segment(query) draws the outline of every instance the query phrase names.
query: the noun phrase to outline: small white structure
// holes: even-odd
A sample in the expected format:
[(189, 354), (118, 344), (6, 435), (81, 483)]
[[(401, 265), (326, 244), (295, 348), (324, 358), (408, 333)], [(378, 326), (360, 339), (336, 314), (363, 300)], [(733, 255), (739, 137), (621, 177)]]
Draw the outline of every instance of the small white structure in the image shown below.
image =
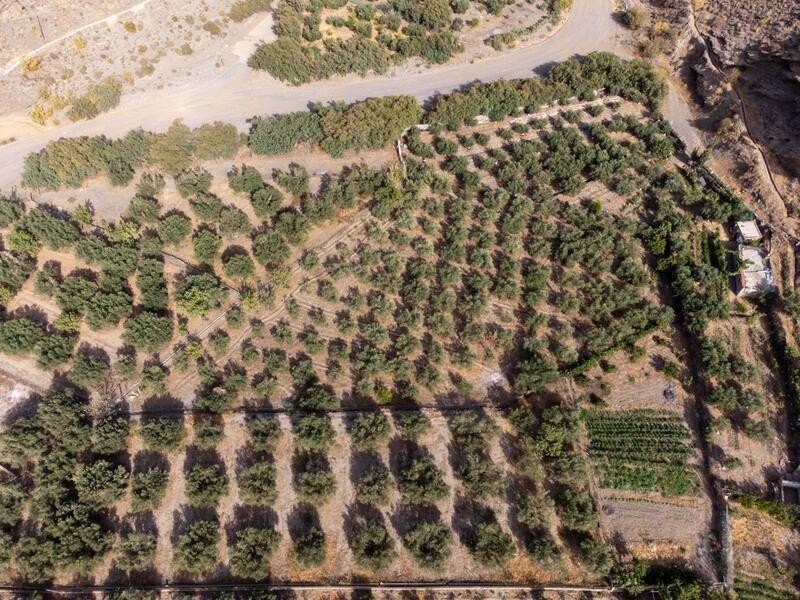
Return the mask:
[(754, 221), (741, 221), (736, 223), (736, 227), (737, 241), (741, 244), (749, 242), (757, 242), (761, 240), (763, 236), (756, 222)]
[(740, 243), (738, 251), (740, 258), (744, 264), (740, 275), (737, 296), (742, 297), (751, 297), (763, 292), (774, 291), (776, 288), (768, 257), (765, 251), (761, 248)]

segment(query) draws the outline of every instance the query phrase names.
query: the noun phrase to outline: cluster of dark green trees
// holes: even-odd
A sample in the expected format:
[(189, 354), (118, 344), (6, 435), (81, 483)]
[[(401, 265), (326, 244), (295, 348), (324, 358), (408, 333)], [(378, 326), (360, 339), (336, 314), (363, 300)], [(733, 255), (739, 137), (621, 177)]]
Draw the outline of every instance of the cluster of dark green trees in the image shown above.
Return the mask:
[[(248, 63), (251, 68), (265, 70), (278, 79), (298, 85), (311, 81), (352, 73), (384, 72), (389, 66), (412, 57), (419, 57), (432, 64), (444, 63), (462, 48), (456, 37), (464, 22), (453, 13), (464, 13), (469, 3), (464, 0), (395, 0), (377, 10), (373, 5), (356, 5), (347, 18), (329, 16), (325, 22), (334, 27), (346, 27), (352, 34), (344, 38), (330, 37), (323, 38), (320, 28), (322, 10), (339, 8), (346, 4), (343, 0), (292, 0), (281, 4), (276, 8), (274, 29), (278, 37), (274, 42), (261, 44), (250, 57)], [(323, 51), (313, 44), (322, 39)]]
[(25, 157), (21, 184), (29, 188), (53, 190), (65, 187), (70, 188), (80, 187), (87, 179), (104, 173), (114, 186), (126, 186), (132, 181), (137, 170), (147, 166), (159, 169), (165, 173), (174, 175), (188, 168), (197, 160), (231, 159), (241, 144), (240, 136), (235, 126), (217, 122), (192, 130), (176, 120), (164, 134), (153, 134), (140, 129), (131, 131), (121, 139), (110, 140), (104, 136), (62, 138), (49, 142), (46, 147)]
[(535, 112), (543, 104), (565, 100), (574, 96), (583, 99), (591, 99), (596, 91), (602, 90), (656, 108), (667, 92), (666, 84), (649, 63), (635, 60), (626, 62), (615, 55), (603, 52), (594, 52), (581, 59), (571, 59), (555, 65), (545, 79), (500, 80), (485, 84), (479, 83), (463, 91), (456, 91), (446, 95), (438, 96), (426, 114), (426, 122), (441, 124), (451, 129), (456, 129), (479, 115), (488, 115), (495, 121), (522, 111)]
[(340, 156), (347, 150), (359, 151), (382, 148), (400, 136), (405, 129), (421, 120), (423, 111), (412, 96), (386, 96), (349, 104), (316, 105), (312, 110), (257, 118), (252, 121), (248, 145), (255, 152), (261, 154), (279, 154), (291, 152), (299, 143), (316, 144), (324, 151), (333, 156)]

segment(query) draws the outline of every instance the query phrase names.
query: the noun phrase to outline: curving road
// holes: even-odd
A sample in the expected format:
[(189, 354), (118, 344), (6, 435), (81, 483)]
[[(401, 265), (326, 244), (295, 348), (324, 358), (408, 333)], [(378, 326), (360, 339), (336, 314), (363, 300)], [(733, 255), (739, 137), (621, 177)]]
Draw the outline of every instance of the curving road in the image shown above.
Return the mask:
[(100, 134), (116, 137), (136, 127), (157, 131), (165, 130), (174, 119), (180, 118), (190, 127), (217, 120), (234, 123), (243, 130), (250, 116), (305, 109), (310, 102), (340, 100), (351, 102), (369, 97), (396, 94), (409, 94), (423, 100), (478, 80), (530, 76), (535, 70), (574, 56), (597, 50), (622, 51), (617, 43), (618, 25), (612, 20), (613, 0), (574, 0), (574, 5), (566, 22), (559, 31), (541, 43), (471, 63), (432, 68), (416, 74), (362, 79), (344, 78), (297, 87), (287, 86), (263, 73), (250, 70), (231, 55), (228, 66), (218, 76), (200, 81), (192, 81), (181, 87), (124, 96), (119, 107), (90, 121), (71, 124), (57, 128), (31, 129), (27, 134), (5, 131), (0, 123), (0, 139), (14, 134), (17, 141), (0, 146), (0, 190), (18, 184), (24, 156), (56, 138)]

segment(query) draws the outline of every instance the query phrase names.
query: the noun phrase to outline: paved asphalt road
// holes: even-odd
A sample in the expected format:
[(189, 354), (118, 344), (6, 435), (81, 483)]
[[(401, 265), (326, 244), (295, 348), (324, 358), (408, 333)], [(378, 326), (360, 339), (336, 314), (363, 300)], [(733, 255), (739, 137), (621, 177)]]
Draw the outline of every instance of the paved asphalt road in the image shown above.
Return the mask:
[[(231, 56), (229, 64), (218, 76), (201, 81), (191, 81), (182, 87), (125, 96), (119, 107), (90, 121), (16, 135), (17, 141), (0, 147), (0, 189), (7, 189), (18, 183), (24, 155), (42, 147), (50, 140), (62, 137), (102, 134), (117, 138), (133, 128), (141, 127), (153, 131), (165, 130), (174, 119), (181, 118), (187, 125), (194, 126), (217, 120), (234, 123), (244, 130), (250, 116), (306, 109), (310, 102), (340, 100), (349, 102), (369, 97), (396, 94), (411, 94), (422, 100), (478, 80), (529, 76), (538, 70), (546, 70), (549, 64), (597, 50), (622, 52), (617, 43), (619, 25), (612, 20), (613, 0), (575, 0), (571, 14), (560, 30), (541, 43), (468, 64), (432, 68), (417, 74), (392, 77), (374, 77), (355, 81), (335, 80), (296, 87), (288, 86), (274, 80), (263, 72), (253, 72)], [(0, 139), (6, 136), (0, 123)]]

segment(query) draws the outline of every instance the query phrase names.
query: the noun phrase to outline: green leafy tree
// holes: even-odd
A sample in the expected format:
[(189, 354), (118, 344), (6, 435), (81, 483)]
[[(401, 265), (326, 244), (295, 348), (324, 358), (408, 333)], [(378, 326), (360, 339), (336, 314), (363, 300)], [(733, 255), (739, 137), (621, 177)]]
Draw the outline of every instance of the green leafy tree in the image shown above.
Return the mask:
[(272, 528), (259, 528), (249, 527), (238, 531), (236, 535), (236, 539), (230, 551), (230, 565), (231, 573), (234, 577), (256, 581), (265, 579), (269, 572), (269, 558), (276, 549), (282, 536)]
[(303, 567), (307, 568), (320, 565), (325, 561), (325, 533), (320, 529), (316, 527), (312, 527), (304, 534), (298, 537), (294, 542), (294, 556), (298, 563)]
[(453, 534), (449, 527), (441, 523), (422, 523), (402, 537), (403, 544), (421, 568), (433, 571), (441, 571), (452, 552), (451, 547), (453, 540)]
[(162, 218), (158, 225), (158, 232), (161, 239), (166, 245), (178, 246), (185, 240), (192, 230), (191, 220), (181, 212), (174, 212)]
[(329, 448), (336, 436), (335, 431), (333, 427), (329, 416), (325, 414), (309, 414), (301, 417), (293, 427), (293, 435), (295, 443), (300, 447), (309, 450), (324, 452)]
[(273, 452), (282, 432), (279, 421), (274, 417), (257, 415), (252, 415), (247, 419), (246, 424), (247, 430), (250, 437), (250, 442), (254, 450), (264, 452)]
[(201, 263), (209, 264), (213, 264), (219, 254), (222, 243), (222, 239), (212, 231), (206, 229), (202, 229), (195, 234), (192, 240), (195, 258)]
[(188, 504), (192, 506), (212, 508), (216, 507), (222, 497), (228, 492), (228, 479), (220, 467), (216, 465), (205, 467), (199, 465), (194, 467), (185, 476), (185, 491)]
[(110, 455), (124, 450), (127, 446), (130, 428), (130, 424), (128, 420), (122, 417), (113, 417), (109, 416), (102, 419), (95, 424), (93, 435), (93, 449), (96, 454), (105, 455)]
[(275, 465), (267, 462), (261, 462), (242, 469), (237, 475), (240, 497), (245, 503), (256, 506), (268, 506), (272, 504), (277, 497), (276, 479), (277, 475), (277, 471)]
[(0, 352), (11, 355), (29, 354), (44, 337), (44, 332), (41, 326), (37, 323), (26, 318), (17, 318), (4, 321), (0, 321)]
[(490, 523), (479, 523), (472, 533), (468, 547), (471, 554), (481, 565), (491, 568), (496, 568), (504, 565), (516, 554), (516, 547), (511, 535), (503, 531), (495, 521)]
[(187, 169), (191, 164), (193, 159), (194, 147), (191, 130), (182, 123), (176, 119), (171, 125), (165, 134), (155, 137), (150, 145), (149, 154), (149, 159), (152, 164), (160, 168), (168, 174), (175, 175)]
[(209, 273), (193, 275), (187, 275), (175, 285), (175, 300), (178, 311), (188, 316), (206, 316), (210, 311), (220, 307), (227, 297), (227, 289), (223, 287), (217, 278)]
[(353, 447), (361, 451), (371, 451), (375, 449), (377, 445), (387, 440), (391, 432), (391, 426), (386, 416), (382, 412), (364, 413), (356, 418), (353, 423), (350, 431)]
[(238, 279), (244, 281), (254, 276), (255, 272), (255, 265), (249, 255), (245, 253), (233, 253), (223, 258), (223, 269), (226, 276), (232, 279)]
[(153, 567), (155, 558), (156, 544), (157, 540), (152, 534), (146, 533), (132, 533), (121, 539), (117, 549), (116, 567), (129, 574), (136, 572), (144, 572)]
[(356, 483), (356, 497), (358, 501), (367, 504), (378, 506), (383, 506), (387, 504), (389, 500), (389, 493), (392, 487), (392, 480), (390, 472), (384, 465), (380, 464), (366, 471)]
[(375, 519), (361, 524), (354, 535), (351, 545), (356, 564), (362, 568), (375, 572), (385, 569), (396, 557), (395, 544), (393, 539), (383, 524)]
[(148, 352), (156, 352), (169, 342), (172, 338), (173, 332), (173, 321), (169, 317), (165, 317), (149, 311), (143, 311), (135, 316), (129, 318), (125, 323), (122, 339), (136, 349)]
[(107, 507), (121, 499), (127, 487), (129, 474), (126, 468), (121, 465), (115, 465), (105, 460), (101, 459), (91, 464), (79, 466), (74, 478), (75, 487), (79, 497), (82, 502), (99, 507)]
[(258, 262), (268, 269), (274, 269), (279, 267), (290, 257), (290, 249), (284, 238), (277, 231), (267, 230), (253, 238), (253, 244), (252, 248), (253, 254)]
[(192, 523), (184, 533), (179, 536), (174, 546), (173, 561), (173, 567), (175, 571), (197, 576), (209, 573), (217, 563), (216, 547), (219, 540), (218, 523), (208, 520), (201, 520)]
[(145, 446), (150, 449), (157, 451), (163, 451), (170, 452), (178, 449), (186, 434), (183, 422), (182, 420), (165, 417), (157, 417), (143, 420), (140, 426), (140, 435)]
[(404, 469), (400, 472), (399, 483), (399, 489), (405, 501), (412, 504), (430, 504), (448, 497), (450, 492), (441, 472), (429, 457), (415, 459)]
[(68, 379), (76, 385), (88, 388), (95, 388), (104, 381), (110, 370), (110, 364), (107, 357), (104, 353), (92, 352), (90, 349), (86, 348), (79, 352), (73, 361), (72, 367), (67, 375)]
[(14, 527), (20, 520), (25, 503), (27, 499), (27, 495), (19, 485), (9, 483), (0, 485), (0, 525)]
[(137, 511), (153, 510), (157, 509), (164, 497), (169, 480), (169, 474), (164, 470), (158, 467), (154, 467), (146, 471), (132, 475), (131, 486), (131, 504), (132, 510)]

